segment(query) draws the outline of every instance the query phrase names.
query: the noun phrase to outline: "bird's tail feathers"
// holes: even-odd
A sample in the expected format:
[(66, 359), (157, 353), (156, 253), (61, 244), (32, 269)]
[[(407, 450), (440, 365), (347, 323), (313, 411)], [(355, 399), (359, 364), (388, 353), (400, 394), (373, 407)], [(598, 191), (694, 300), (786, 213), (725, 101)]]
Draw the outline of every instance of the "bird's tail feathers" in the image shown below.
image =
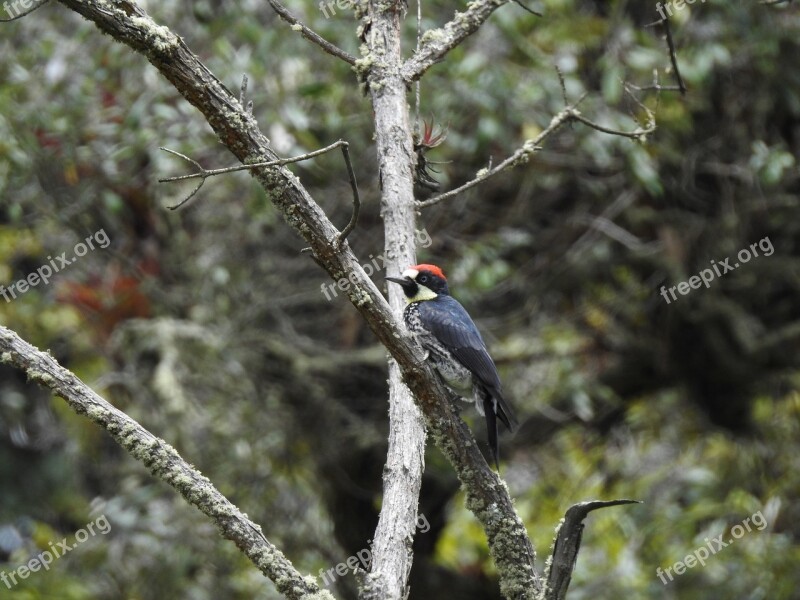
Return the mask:
[(497, 415), (511, 433), (520, 425), (513, 411), (510, 406), (505, 400), (502, 394), (498, 392), (492, 393), (492, 395), (496, 401), (496, 411)]
[(487, 426), (488, 440), (497, 470), (499, 471), (499, 448), (498, 433), (497, 416), (495, 412), (495, 403), (491, 395), (487, 394), (484, 397), (484, 409)]

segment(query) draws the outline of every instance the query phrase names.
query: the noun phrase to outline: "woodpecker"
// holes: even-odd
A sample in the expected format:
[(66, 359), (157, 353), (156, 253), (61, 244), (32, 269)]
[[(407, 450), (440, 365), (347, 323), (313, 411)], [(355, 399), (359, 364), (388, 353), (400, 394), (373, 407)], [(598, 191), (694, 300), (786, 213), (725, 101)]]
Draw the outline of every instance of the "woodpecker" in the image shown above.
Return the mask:
[(408, 304), (404, 311), (404, 321), (409, 331), (413, 334), (428, 353), (427, 360), (431, 362), (447, 386), (455, 393), (467, 400), (474, 399), (478, 413), (486, 418), (489, 445), (496, 465), (499, 471), (498, 417), (511, 432), (518, 424), (512, 410), (504, 398), (496, 367), (474, 322), (460, 303), (450, 296), (446, 277), (439, 267), (429, 264), (421, 264), (410, 267), (403, 272), (401, 277), (385, 277), (388, 281), (402, 285)]

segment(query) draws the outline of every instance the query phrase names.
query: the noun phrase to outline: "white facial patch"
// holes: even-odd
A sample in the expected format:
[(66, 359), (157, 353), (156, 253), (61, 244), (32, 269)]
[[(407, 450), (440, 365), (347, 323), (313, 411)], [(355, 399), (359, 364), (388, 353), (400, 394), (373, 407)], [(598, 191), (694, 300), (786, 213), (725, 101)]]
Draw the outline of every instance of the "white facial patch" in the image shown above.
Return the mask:
[[(408, 303), (434, 299), (438, 297), (436, 293), (424, 285), (418, 283), (418, 289), (416, 295), (413, 297), (407, 297), (406, 299)], [(416, 282), (416, 279), (419, 274), (419, 270), (411, 268), (409, 268), (402, 273), (403, 277), (407, 277)]]

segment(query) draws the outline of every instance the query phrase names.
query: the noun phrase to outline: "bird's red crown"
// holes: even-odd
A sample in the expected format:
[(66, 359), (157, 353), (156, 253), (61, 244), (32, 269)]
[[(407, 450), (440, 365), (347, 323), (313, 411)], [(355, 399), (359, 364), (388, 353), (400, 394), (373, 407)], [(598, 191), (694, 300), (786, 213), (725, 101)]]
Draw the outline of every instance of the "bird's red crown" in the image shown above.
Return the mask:
[(426, 271), (446, 281), (447, 280), (442, 270), (438, 266), (430, 264), (418, 264), (409, 268), (419, 271)]

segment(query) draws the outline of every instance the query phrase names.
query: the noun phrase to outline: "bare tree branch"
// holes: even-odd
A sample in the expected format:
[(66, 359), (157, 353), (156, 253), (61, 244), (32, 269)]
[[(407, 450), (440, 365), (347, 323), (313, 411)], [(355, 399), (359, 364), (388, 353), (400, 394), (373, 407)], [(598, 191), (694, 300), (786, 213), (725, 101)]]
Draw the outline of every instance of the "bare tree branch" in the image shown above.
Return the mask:
[(249, 80), (248, 79), (247, 74), (243, 74), (242, 83), (241, 82), (239, 101), (242, 107), (244, 107), (248, 114), (252, 115), (253, 109), (253, 102), (246, 100), (247, 89)]
[(570, 116), (569, 112), (566, 108), (554, 117), (548, 127), (541, 132), (536, 138), (527, 141), (511, 155), (496, 166), (480, 170), (473, 179), (455, 189), (426, 200), (417, 202), (418, 208), (425, 208), (451, 198), (483, 182), (508, 169), (527, 162), (530, 156), (539, 149), (539, 144), (562, 125), (569, 120)]
[[(680, 91), (681, 95), (685, 95), (687, 89), (680, 72), (677, 60), (677, 55), (675, 46), (668, 17), (664, 17), (654, 22), (648, 24), (644, 27), (651, 27), (659, 25), (664, 26), (670, 61), (672, 67), (678, 84), (677, 91)], [(668, 86), (657, 86), (657, 89), (661, 89), (673, 91)]]
[(342, 146), (342, 150), (344, 158), (349, 180), (353, 194), (353, 209), (350, 220), (346, 226), (341, 232), (337, 241), (339, 248), (347, 237), (355, 228), (359, 219), (361, 204), (359, 192), (355, 174), (349, 154), (349, 144), (345, 141)]
[[(191, 199), (201, 188), (207, 178), (229, 173), (267, 167), (281, 166), (310, 159), (328, 152), (339, 147), (346, 148), (349, 144), (343, 140), (338, 141), (321, 149), (293, 157), (268, 161), (208, 170), (204, 168), (195, 160), (179, 152), (163, 147), (158, 149), (179, 157), (193, 165), (198, 171), (189, 174), (158, 179), (160, 183), (174, 182), (200, 178), (200, 181), (190, 194), (177, 204), (168, 207), (171, 211), (179, 208)], [(347, 167), (352, 186), (355, 180), (352, 171), (352, 166), (349, 162), (349, 153), (345, 152)], [(355, 186), (353, 191), (357, 196), (357, 190)]]
[(547, 585), (545, 589), (544, 600), (564, 600), (577, 559), (584, 527), (583, 521), (590, 512), (600, 508), (641, 502), (636, 500), (614, 500), (612, 501), (592, 501), (584, 502), (574, 505), (568, 509), (558, 529), (553, 546), (553, 554), (548, 562)]
[(522, 8), (522, 9), (531, 14), (538, 17), (543, 17), (543, 15), (542, 14), (523, 4), (521, 0), (512, 0), (513, 2)]
[(629, 88), (639, 91), (655, 91), (659, 92), (664, 91), (676, 91), (680, 92), (681, 90), (680, 86), (661, 85), (661, 84), (656, 83), (648, 86), (639, 86), (631, 84), (627, 84)]
[(401, 74), (406, 83), (410, 84), (418, 79), (432, 66), (443, 59), (449, 51), (461, 44), (466, 38), (478, 30), (483, 23), (500, 7), (506, 4), (511, 0), (475, 0), (468, 4), (466, 12), (457, 12), (452, 20), (439, 29), (429, 30), (422, 35), (420, 47), (402, 66)]
[(687, 90), (679, 69), (675, 46), (672, 35), (669, 19), (662, 19), (662, 23), (664, 24), (670, 59), (675, 75), (678, 84), (679, 90), (682, 95), (685, 95)]
[(309, 28), (293, 15), (281, 4), (276, 0), (267, 0), (279, 16), (291, 25), (293, 30), (300, 32), (302, 36), (318, 46), (328, 53), (343, 60), (351, 65), (355, 65), (357, 59), (353, 56), (326, 40)]
[(333, 600), (333, 596), (326, 590), (321, 590), (313, 576), (303, 577), (280, 551), (265, 538), (260, 527), (249, 519), (213, 486), (211, 482), (181, 457), (176, 450), (124, 413), (107, 402), (70, 371), (60, 366), (50, 354), (42, 352), (26, 342), (9, 329), (0, 325), (0, 361), (26, 372), (29, 380), (49, 389), (56, 395), (64, 399), (76, 413), (85, 416), (102, 427), (134, 458), (145, 465), (152, 475), (168, 484), (181, 494), (187, 502), (195, 506), (216, 524), (223, 537), (230, 540), (268, 577), (274, 582), (278, 590), (291, 600)]
[(508, 169), (527, 162), (532, 154), (541, 149), (540, 144), (560, 127), (570, 121), (578, 121), (592, 128), (605, 133), (637, 140), (642, 140), (656, 129), (655, 117), (649, 109), (640, 104), (647, 113), (648, 121), (645, 127), (639, 127), (631, 131), (616, 130), (601, 125), (583, 116), (576, 108), (580, 101), (566, 108), (553, 117), (549, 125), (535, 138), (527, 141), (511, 155), (496, 166), (480, 170), (473, 179), (454, 189), (424, 201), (415, 202), (418, 208), (425, 208), (451, 198), (469, 189), (478, 185)]

